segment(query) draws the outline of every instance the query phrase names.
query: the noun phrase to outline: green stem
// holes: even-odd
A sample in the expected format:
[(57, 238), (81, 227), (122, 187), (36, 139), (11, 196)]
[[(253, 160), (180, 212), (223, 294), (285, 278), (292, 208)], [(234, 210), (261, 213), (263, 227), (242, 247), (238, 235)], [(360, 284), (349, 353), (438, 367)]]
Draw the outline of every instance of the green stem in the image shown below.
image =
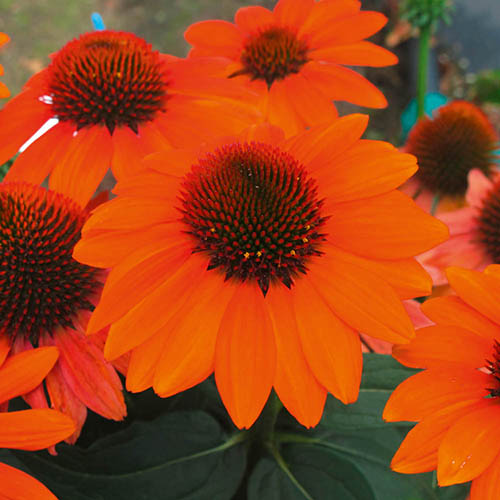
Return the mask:
[(252, 427), (250, 431), (252, 434), (252, 439), (265, 446), (268, 447), (272, 446), (274, 441), (274, 430), (278, 415), (283, 406), (276, 393), (272, 391), (268, 400), (261, 414), (256, 422)]
[(417, 99), (417, 120), (424, 116), (425, 110), (425, 97), (427, 90), (428, 67), (429, 51), (429, 47), (431, 32), (431, 25), (430, 25), (420, 27), (418, 64)]

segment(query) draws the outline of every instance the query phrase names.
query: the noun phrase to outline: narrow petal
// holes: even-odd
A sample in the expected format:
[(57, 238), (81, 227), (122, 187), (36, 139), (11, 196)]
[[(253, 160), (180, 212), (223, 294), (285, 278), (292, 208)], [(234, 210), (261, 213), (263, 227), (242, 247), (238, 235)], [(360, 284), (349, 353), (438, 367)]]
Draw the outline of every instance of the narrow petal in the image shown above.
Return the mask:
[(358, 396), (362, 367), (362, 356), (361, 345), (358, 334), (346, 324), (328, 307), (323, 298), (311, 284), (307, 278), (303, 279), (296, 283), (293, 292), (293, 299), (298, 329), (304, 354), (311, 370), (318, 381), (331, 393), (345, 404), (355, 402)]
[(418, 368), (438, 368), (446, 363), (459, 363), (472, 368), (483, 368), (487, 363), (486, 359), (490, 359), (494, 350), (492, 341), (479, 336), (463, 328), (456, 326), (437, 325), (419, 329), (415, 339), (408, 344), (394, 347), (393, 356), (399, 361), (407, 366)]
[[(393, 191), (385, 194), (367, 199), (333, 205), (329, 211), (331, 218), (328, 222), (330, 238), (333, 244), (343, 249), (364, 256), (377, 259), (400, 259), (414, 256), (448, 239), (448, 229), (443, 223), (421, 210), (409, 197), (397, 191)], [(407, 230), (410, 223), (411, 231)]]
[(62, 193), (74, 200), (82, 206), (86, 206), (111, 165), (112, 147), (111, 137), (106, 127), (94, 126), (81, 129), (73, 138), (64, 158), (55, 165), (49, 180), (49, 188)]
[(161, 357), (158, 363), (154, 378), (154, 390), (160, 397), (167, 397), (192, 387), (207, 378), (214, 371), (214, 359), (217, 336), (222, 318), (231, 299), (236, 291), (234, 285), (224, 281), (223, 276), (213, 271), (207, 271), (199, 281), (199, 286), (192, 291), (188, 300), (165, 329), (167, 333)]
[(447, 486), (453, 484), (467, 482), (481, 475), (500, 452), (500, 432), (498, 428), (498, 422), (500, 418), (500, 407), (492, 400), (486, 408), (481, 408), (471, 412), (459, 419), (447, 432), (439, 448), (437, 475), (440, 486)]
[(337, 64), (343, 64), (351, 66), (355, 66), (359, 65), (373, 67), (382, 67), (397, 64), (399, 59), (393, 53), (382, 47), (376, 45), (370, 42), (363, 41), (345, 45), (325, 46), (310, 52), (310, 57), (315, 60), (323, 60)]
[(9, 357), (0, 368), (0, 403), (29, 392), (38, 386), (52, 368), (57, 360), (59, 354), (57, 349), (53, 347), (44, 347), (23, 352)]
[(221, 321), (217, 339), (215, 358), (215, 379), (223, 402), (236, 426), (240, 428), (250, 428), (262, 410), (268, 398), (274, 381), (276, 365), (276, 348), (272, 324), (267, 311), (261, 291), (256, 284), (243, 283), (239, 286), (229, 304)]
[(472, 481), (470, 493), (470, 500), (497, 500), (500, 496), (500, 453), (485, 471), (479, 476)]
[(291, 293), (284, 287), (279, 285), (270, 289), (266, 299), (266, 303), (273, 326), (277, 351), (277, 364), (274, 385), (277, 395), (290, 413), (305, 427), (313, 427), (317, 425), (322, 415), (327, 393), (325, 389), (314, 376), (312, 371), (307, 362), (304, 353), (295, 318), (295, 314)]
[(2, 491), (0, 497), (3, 500), (21, 500), (25, 499), (48, 500), (58, 500), (45, 486), (34, 478), (22, 471), (0, 462), (0, 483), (2, 486)]
[(274, 9), (273, 12), (275, 20), (281, 25), (288, 26), (295, 28), (299, 28), (307, 18), (315, 3), (315, 0), (279, 0)]
[(380, 90), (358, 73), (353, 70), (331, 63), (319, 63), (315, 61), (311, 61), (302, 68), (301, 72), (308, 81), (310, 85), (315, 87), (334, 100), (346, 101), (359, 105), (374, 108), (385, 108), (387, 105), (387, 101)]
[(188, 27), (184, 33), (184, 37), (187, 42), (195, 47), (201, 47), (206, 50), (210, 50), (211, 55), (215, 56), (230, 57), (236, 57), (243, 38), (242, 34), (239, 28), (230, 22), (219, 20), (212, 20), (208, 21), (203, 21), (195, 23)]
[(373, 274), (368, 270), (359, 267), (344, 258), (342, 252), (336, 252), (332, 247), (328, 247), (328, 253), (313, 261), (309, 266), (308, 277), (316, 289), (334, 313), (353, 328), (371, 336), (395, 343), (405, 343), (414, 336), (413, 326), (397, 294), (380, 276)]
[(118, 376), (111, 364), (105, 361), (101, 350), (83, 334), (73, 330), (67, 329), (54, 336), (54, 342), (59, 348), (61, 353), (59, 363), (63, 377), (75, 395), (90, 409), (106, 418), (117, 420), (122, 420), (126, 414), (126, 409), (122, 392), (122, 386)]
[(282, 81), (278, 81), (273, 83), (269, 91), (268, 96), (267, 118), (270, 123), (280, 126), (284, 131), (287, 137), (293, 136), (303, 130), (304, 125), (301, 119), (297, 114), (288, 94), (285, 89)]
[(75, 425), (71, 418), (55, 410), (49, 409), (33, 409), (13, 412), (0, 413), (0, 447), (27, 450), (37, 450), (45, 448), (55, 444), (64, 439), (73, 433), (75, 429)]
[(500, 309), (498, 306), (498, 298), (500, 295), (500, 278), (488, 274), (456, 267), (447, 268), (447, 273), (448, 280), (452, 288), (463, 301), (497, 324), (500, 324)]
[(243, 7), (237, 10), (235, 17), (235, 24), (242, 30), (248, 32), (252, 32), (269, 25), (273, 23), (273, 15), (271, 11), (261, 6), (251, 6), (249, 7)]
[(452, 367), (448, 366), (442, 370), (436, 369), (428, 369), (410, 377), (400, 384), (391, 395), (384, 410), (383, 417), (386, 421), (420, 421), (439, 410), (466, 400), (481, 399), (490, 394), (486, 387), (491, 387), (491, 375), (465, 367)]
[(472, 169), (468, 175), (468, 189), (466, 195), (466, 201), (469, 206), (477, 209), (482, 207), (485, 197), (492, 188), (494, 184), (493, 181), (488, 178), (478, 169)]
[(430, 471), (436, 469), (438, 464), (438, 449), (445, 435), (451, 426), (460, 418), (470, 412), (483, 407), (488, 404), (486, 400), (473, 400), (471, 401), (463, 401), (438, 411), (434, 414), (430, 415), (410, 430), (391, 461), (391, 468), (399, 473), (411, 474)]

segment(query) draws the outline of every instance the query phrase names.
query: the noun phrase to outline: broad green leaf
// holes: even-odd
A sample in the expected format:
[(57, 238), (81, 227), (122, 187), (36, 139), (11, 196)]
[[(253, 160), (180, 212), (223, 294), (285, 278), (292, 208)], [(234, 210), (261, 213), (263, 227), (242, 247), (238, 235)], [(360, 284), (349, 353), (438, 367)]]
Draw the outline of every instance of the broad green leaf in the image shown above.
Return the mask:
[(216, 420), (207, 414), (198, 411), (186, 412), (168, 413), (148, 422), (135, 422), (126, 429), (101, 439), (97, 441), (87, 449), (62, 445), (58, 446), (58, 457), (50, 457), (45, 452), (39, 453), (16, 452), (16, 456), (26, 464), (32, 474), (43, 482), (62, 500), (84, 499), (123, 500), (131, 499), (136, 500), (220, 500), (231, 499), (238, 487), (246, 466), (245, 447), (241, 441), (245, 434), (241, 433), (231, 436), (226, 435)]

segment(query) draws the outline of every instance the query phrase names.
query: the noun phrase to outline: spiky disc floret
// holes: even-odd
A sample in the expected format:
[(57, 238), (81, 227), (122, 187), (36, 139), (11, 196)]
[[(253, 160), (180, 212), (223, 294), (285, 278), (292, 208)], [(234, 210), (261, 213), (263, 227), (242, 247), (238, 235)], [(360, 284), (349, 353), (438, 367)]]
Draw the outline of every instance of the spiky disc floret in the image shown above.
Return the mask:
[(249, 75), (251, 79), (263, 79), (270, 86), (276, 80), (280, 80), (293, 73), (298, 73), (300, 69), (308, 60), (308, 44), (303, 40), (298, 38), (296, 33), (289, 28), (280, 26), (271, 26), (256, 33), (249, 37), (244, 46), (241, 56), (242, 69), (236, 72), (232, 76), (244, 74)]
[(410, 134), (406, 148), (407, 152), (415, 155), (418, 160), (419, 168), (416, 177), (425, 188), (443, 195), (456, 196), (461, 196), (465, 194), (468, 184), (468, 173), (475, 168), (479, 169), (487, 176), (491, 176), (497, 137), (495, 131), (482, 111), (472, 104), (464, 101), (456, 101), (439, 109), (438, 114), (432, 119), (424, 118), (416, 125)]
[(100, 286), (99, 270), (79, 263), (72, 258), (73, 247), (80, 238), (81, 229), (89, 214), (70, 199), (41, 187), (17, 183), (0, 183), (0, 330), (13, 339), (22, 336), (30, 339), (36, 345), (40, 335), (46, 332), (52, 334), (57, 326), (72, 327), (74, 319), (80, 310), (93, 310), (91, 297)]
[(290, 288), (296, 276), (307, 271), (307, 261), (311, 256), (322, 254), (319, 248), (324, 235), (319, 231), (326, 219), (320, 215), (322, 202), (318, 200), (315, 180), (308, 177), (304, 167), (288, 153), (265, 143), (252, 142), (229, 144), (200, 159), (183, 181), (182, 208), (183, 219), (195, 240), (194, 250), (207, 253), (209, 257), (209, 269), (221, 268), (227, 279), (234, 277), (244, 280), (256, 280), (265, 296), (272, 281), (278, 280)]
[(478, 217), (478, 228), (480, 241), (483, 245), (486, 252), (494, 263), (500, 263), (500, 181), (497, 181), (484, 199)]
[(156, 114), (165, 110), (167, 95), (168, 80), (165, 67), (158, 52), (152, 50), (151, 46), (142, 39), (130, 33), (106, 31), (97, 31), (85, 34), (65, 45), (56, 55), (47, 70), (48, 80), (47, 96), (51, 97), (54, 114), (62, 121), (69, 121), (75, 124), (78, 129), (90, 125), (104, 124), (112, 134), (116, 126), (127, 126), (137, 133), (139, 124), (153, 120)]

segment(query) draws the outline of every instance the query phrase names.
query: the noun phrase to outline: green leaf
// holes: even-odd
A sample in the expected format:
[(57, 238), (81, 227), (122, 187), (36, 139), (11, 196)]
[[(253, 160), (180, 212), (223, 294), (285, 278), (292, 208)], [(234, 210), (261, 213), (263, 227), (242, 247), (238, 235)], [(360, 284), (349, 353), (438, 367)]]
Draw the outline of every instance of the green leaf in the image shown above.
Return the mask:
[(45, 484), (62, 500), (123, 500), (127, 499), (144, 500), (158, 499), (167, 500), (223, 500), (232, 498), (242, 478), (246, 464), (246, 448), (242, 442), (246, 434), (242, 432), (231, 437), (226, 434), (215, 419), (205, 413), (197, 411), (165, 414), (150, 422), (135, 422), (126, 429), (99, 440), (87, 449), (81, 449), (75, 446), (59, 445), (57, 457), (50, 457), (46, 452), (38, 453), (16, 452), (16, 456), (28, 467), (31, 473)]
[(283, 455), (276, 461), (267, 458), (260, 461), (250, 477), (248, 491), (248, 500), (306, 500), (332, 498), (340, 500), (375, 500), (372, 490), (360, 471), (355, 465), (327, 449), (305, 444), (292, 444), (284, 447), (282, 451)]

